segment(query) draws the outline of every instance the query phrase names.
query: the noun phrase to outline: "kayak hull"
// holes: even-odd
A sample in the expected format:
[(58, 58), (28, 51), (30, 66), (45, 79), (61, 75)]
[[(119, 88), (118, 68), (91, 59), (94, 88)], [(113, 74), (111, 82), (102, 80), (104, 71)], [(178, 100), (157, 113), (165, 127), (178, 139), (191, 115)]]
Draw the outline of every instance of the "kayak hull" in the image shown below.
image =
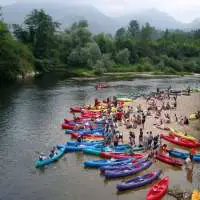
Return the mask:
[(167, 141), (177, 145), (186, 147), (191, 148), (195, 148), (200, 147), (200, 143), (199, 143), (195, 141), (185, 139), (177, 136), (171, 135), (161, 135), (161, 139), (162, 138)]
[(156, 159), (157, 159), (168, 164), (175, 166), (182, 166), (183, 165), (183, 161), (182, 160), (171, 157), (163, 153), (159, 153), (156, 155)]
[(119, 169), (121, 168), (114, 170), (106, 170), (104, 173), (104, 175), (107, 179), (116, 178), (124, 177), (132, 175), (140, 172), (145, 169), (149, 168), (152, 164), (152, 162), (151, 161), (147, 161), (143, 163), (138, 163), (131, 165), (133, 166), (128, 166), (128, 167), (124, 169)]
[(164, 178), (160, 180), (157, 184), (153, 185), (153, 187), (147, 192), (147, 196), (146, 200), (159, 200), (164, 197), (164, 196), (167, 192), (169, 183), (169, 177), (164, 177)]
[(94, 168), (98, 168), (104, 166), (110, 165), (114, 165), (126, 163), (130, 163), (132, 159), (118, 159), (114, 160), (113, 161), (111, 160), (89, 160), (84, 162), (84, 166), (87, 167)]
[(118, 191), (122, 191), (129, 190), (144, 186), (144, 185), (152, 183), (154, 180), (158, 179), (161, 174), (161, 170), (157, 170), (157, 171), (152, 172), (144, 175), (142, 176), (135, 177), (126, 181), (120, 183), (116, 186)]

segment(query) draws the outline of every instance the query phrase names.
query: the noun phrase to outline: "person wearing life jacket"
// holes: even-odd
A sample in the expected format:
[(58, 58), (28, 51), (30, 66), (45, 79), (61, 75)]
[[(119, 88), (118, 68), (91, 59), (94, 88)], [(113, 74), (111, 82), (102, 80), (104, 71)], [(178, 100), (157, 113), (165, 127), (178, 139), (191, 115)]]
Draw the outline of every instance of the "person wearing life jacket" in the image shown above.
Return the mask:
[(167, 144), (163, 144), (160, 149), (161, 153), (166, 153), (167, 151)]

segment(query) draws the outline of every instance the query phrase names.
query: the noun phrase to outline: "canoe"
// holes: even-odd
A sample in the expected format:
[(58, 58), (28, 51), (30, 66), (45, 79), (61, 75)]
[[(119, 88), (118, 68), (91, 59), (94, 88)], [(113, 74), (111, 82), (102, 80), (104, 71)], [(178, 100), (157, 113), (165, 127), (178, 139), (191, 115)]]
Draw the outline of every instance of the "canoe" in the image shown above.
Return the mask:
[(183, 165), (183, 161), (182, 160), (171, 157), (166, 154), (162, 153), (157, 153), (156, 155), (156, 159), (157, 159), (168, 164), (175, 166), (182, 166)]
[(133, 178), (126, 181), (123, 181), (116, 186), (118, 191), (123, 191), (133, 189), (144, 186), (144, 185), (152, 183), (154, 180), (158, 179), (161, 174), (161, 170), (158, 170), (144, 175), (142, 176), (138, 176)]
[(70, 112), (75, 113), (81, 113), (82, 111), (82, 107), (76, 106), (70, 108)]
[(126, 163), (130, 163), (132, 159), (112, 159), (114, 160), (110, 159), (111, 160), (104, 159), (100, 159), (102, 160), (89, 160), (84, 162), (84, 166), (86, 167), (97, 168), (104, 166), (110, 165), (114, 165)]
[(102, 152), (101, 151), (100, 156), (107, 159), (114, 158), (118, 159), (123, 158), (131, 158), (140, 159), (144, 157), (143, 154), (134, 153), (134, 154), (125, 153), (111, 152)]
[[(82, 136), (84, 140), (85, 139), (89, 139), (100, 140), (104, 140), (104, 137), (102, 136), (97, 135), (93, 134), (86, 134)], [(81, 135), (77, 133), (72, 133), (71, 136), (71, 138), (75, 138), (75, 139)]]
[[(171, 156), (183, 159), (187, 159), (189, 156), (189, 152), (187, 151), (181, 151), (174, 149), (173, 149), (169, 151), (170, 156)], [(199, 162), (200, 162), (200, 154), (197, 154), (193, 155), (193, 160)]]
[(197, 117), (196, 113), (192, 113), (189, 117), (190, 120), (196, 120), (197, 118)]
[(172, 135), (162, 135), (161, 133), (161, 138), (162, 138), (167, 141), (172, 143), (178, 145), (190, 148), (195, 148), (200, 147), (200, 143), (195, 141), (185, 139), (178, 136)]
[(120, 166), (118, 169), (114, 170), (106, 170), (104, 173), (104, 175), (105, 177), (110, 179), (111, 178), (116, 178), (129, 176), (140, 172), (145, 169), (149, 168), (152, 164), (152, 162), (150, 161), (145, 161), (147, 162), (132, 164), (132, 166), (128, 166), (124, 169), (120, 169)]
[(85, 134), (98, 134), (96, 133), (102, 134), (103, 133), (105, 129), (103, 128), (93, 128), (95, 129), (90, 130), (92, 129), (86, 129), (74, 130), (70, 129), (66, 130), (65, 131), (66, 134), (70, 134), (76, 132), (74, 133)]
[(66, 144), (62, 144), (64, 145), (57, 145), (57, 148), (60, 149), (61, 148), (65, 148), (65, 153), (69, 152), (73, 152), (82, 151), (85, 146), (84, 145), (80, 145), (74, 146), (76, 145), (72, 146)]
[(48, 157), (46, 159), (42, 160), (43, 161), (38, 160), (35, 162), (35, 166), (36, 168), (43, 167), (46, 165), (48, 165), (52, 163), (53, 162), (57, 161), (63, 156), (65, 152), (65, 148), (63, 147), (61, 148), (56, 150), (56, 151), (53, 157), (52, 158)]
[(146, 200), (161, 200), (167, 192), (169, 183), (169, 177), (166, 177), (162, 178), (159, 182), (154, 185), (153, 186), (147, 193), (147, 196)]
[(200, 192), (198, 190), (194, 190), (192, 194), (191, 200), (200, 200)]
[(83, 151), (83, 153), (91, 155), (100, 156), (101, 150), (102, 149), (92, 148), (84, 148)]
[(126, 163), (115, 165), (107, 166), (103, 166), (99, 168), (101, 172), (102, 173), (103, 173), (108, 170), (108, 171), (112, 171), (115, 170), (120, 169), (122, 170), (128, 168), (126, 167), (130, 167), (134, 164), (139, 163), (143, 163), (147, 161), (143, 159), (133, 159), (130, 163)]
[(98, 144), (102, 144), (104, 142), (102, 141), (88, 141), (82, 142), (72, 141), (68, 141), (66, 144), (70, 146), (84, 145), (87, 146), (93, 146)]
[(128, 102), (132, 102), (133, 100), (129, 98), (123, 97), (119, 97), (118, 96), (117, 101)]
[(194, 137), (193, 136), (188, 134), (186, 136), (183, 132), (179, 131), (178, 131), (174, 129), (169, 129), (171, 130), (170, 134), (178, 136), (185, 139), (197, 141), (198, 139)]
[(103, 84), (98, 84), (94, 87), (97, 88), (107, 88), (111, 87), (107, 84), (101, 83)]

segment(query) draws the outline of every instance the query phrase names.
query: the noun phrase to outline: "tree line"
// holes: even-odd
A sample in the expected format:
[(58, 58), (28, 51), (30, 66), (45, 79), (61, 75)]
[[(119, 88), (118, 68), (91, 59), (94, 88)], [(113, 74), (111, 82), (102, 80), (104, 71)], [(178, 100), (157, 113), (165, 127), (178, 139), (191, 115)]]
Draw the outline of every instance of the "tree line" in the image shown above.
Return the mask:
[(23, 25), (14, 24), (10, 30), (0, 14), (0, 78), (1, 82), (15, 80), (17, 76), (26, 74), (26, 72), (35, 71), (43, 73), (60, 70), (66, 70), (67, 73), (81, 71), (96, 74), (101, 74), (110, 71), (127, 71), (146, 72), (151, 71), (161, 73), (193, 72), (200, 73), (200, 30), (185, 31), (177, 30), (158, 30), (147, 23), (141, 27), (136, 20), (131, 20), (128, 27), (123, 27), (117, 30), (115, 35), (101, 33), (94, 35), (88, 30), (88, 23), (85, 19), (73, 24), (62, 31), (61, 24), (53, 20), (51, 16), (47, 14), (44, 10), (33, 10), (25, 19)]

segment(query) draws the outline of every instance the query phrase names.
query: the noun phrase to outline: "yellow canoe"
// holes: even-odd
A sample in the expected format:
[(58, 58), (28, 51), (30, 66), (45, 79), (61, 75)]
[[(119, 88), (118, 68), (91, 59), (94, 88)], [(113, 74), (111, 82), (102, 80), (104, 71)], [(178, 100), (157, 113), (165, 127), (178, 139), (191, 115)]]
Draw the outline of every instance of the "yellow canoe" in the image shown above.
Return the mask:
[(191, 135), (185, 135), (183, 132), (175, 130), (175, 129), (170, 128), (170, 134), (171, 134), (182, 137), (182, 138), (190, 140), (199, 140)]
[(191, 200), (200, 200), (200, 192), (196, 190), (194, 190), (192, 194), (192, 196)]
[(133, 100), (129, 98), (117, 98), (118, 101), (128, 102), (132, 102)]
[(193, 120), (197, 119), (196, 116), (196, 114), (194, 113), (190, 115), (189, 118), (191, 120)]

